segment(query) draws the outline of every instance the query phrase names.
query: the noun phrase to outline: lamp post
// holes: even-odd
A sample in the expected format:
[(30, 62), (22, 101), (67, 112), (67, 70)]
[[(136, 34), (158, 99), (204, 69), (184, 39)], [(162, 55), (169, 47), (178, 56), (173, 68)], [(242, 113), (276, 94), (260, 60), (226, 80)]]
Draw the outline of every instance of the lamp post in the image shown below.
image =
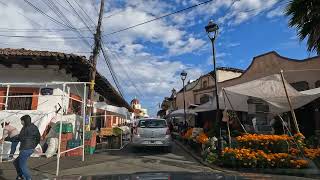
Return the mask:
[(223, 143), (222, 141), (223, 139), (221, 135), (220, 112), (219, 104), (218, 89), (217, 76), (216, 67), (215, 50), (214, 43), (217, 36), (219, 27), (218, 26), (217, 24), (212, 21), (214, 20), (210, 20), (207, 26), (205, 26), (205, 29), (210, 40), (211, 40), (213, 57), (214, 75), (215, 89), (217, 90), (215, 90), (213, 95), (216, 97), (216, 108), (217, 106), (216, 115), (216, 121), (217, 129), (219, 129), (218, 146), (218, 150), (221, 155), (223, 148)]
[(187, 120), (186, 115), (186, 111), (185, 96), (185, 83), (184, 83), (187, 76), (187, 72), (184, 70), (183, 70), (180, 75), (181, 79), (183, 83), (183, 95), (184, 109), (184, 121), (186, 124), (186, 118)]

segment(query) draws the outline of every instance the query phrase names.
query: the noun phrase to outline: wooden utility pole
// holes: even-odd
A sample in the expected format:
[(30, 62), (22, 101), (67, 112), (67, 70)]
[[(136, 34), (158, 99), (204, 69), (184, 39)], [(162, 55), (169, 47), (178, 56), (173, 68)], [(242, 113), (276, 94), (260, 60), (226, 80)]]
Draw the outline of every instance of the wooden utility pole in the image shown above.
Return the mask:
[(284, 88), (284, 89), (287, 99), (290, 109), (293, 120), (297, 133), (300, 133), (299, 127), (297, 121), (294, 110), (292, 106), (291, 100), (288, 94), (287, 89), (285, 82), (284, 76), (283, 74), (283, 70), (281, 69), (280, 73), (282, 81)]
[[(90, 71), (90, 80), (91, 84), (90, 86), (90, 90), (88, 94), (89, 103), (91, 106), (91, 108), (88, 108), (86, 114), (90, 116), (91, 115), (93, 111), (94, 89), (96, 74), (96, 68), (97, 60), (99, 55), (99, 51), (101, 46), (101, 27), (104, 11), (104, 0), (101, 0), (100, 9), (97, 27), (96, 29), (96, 33), (94, 35), (94, 42), (93, 55), (90, 61), (91, 65), (92, 65)], [(89, 121), (90, 122), (90, 118)], [(90, 123), (88, 124), (90, 125)]]

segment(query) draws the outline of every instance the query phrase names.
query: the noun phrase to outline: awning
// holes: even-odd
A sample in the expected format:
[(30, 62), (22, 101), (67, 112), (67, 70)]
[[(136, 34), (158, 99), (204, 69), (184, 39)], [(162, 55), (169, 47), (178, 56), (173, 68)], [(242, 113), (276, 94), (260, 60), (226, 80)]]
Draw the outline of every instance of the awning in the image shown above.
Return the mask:
[[(167, 115), (168, 118), (173, 117), (179, 117), (180, 115), (180, 117), (184, 116), (184, 109), (180, 109), (176, 110)], [(189, 115), (196, 115), (196, 113), (194, 111), (186, 109), (186, 114)]]
[[(265, 77), (255, 80), (233, 86), (227, 87), (219, 93), (219, 103), (220, 109), (233, 109), (236, 111), (241, 111), (248, 112), (248, 107), (247, 100), (251, 97), (259, 98), (267, 102), (270, 106), (269, 105), (270, 112), (277, 113), (286, 112), (290, 110), (285, 92), (281, 78), (279, 74), (269, 76)], [(293, 108), (296, 109), (304, 105), (305, 105), (319, 97), (320, 97), (320, 88), (317, 88), (305, 91), (300, 92), (294, 89), (290, 84), (285, 81), (288, 93), (292, 103)], [(214, 103), (211, 102), (201, 105), (194, 109), (194, 112), (200, 112), (208, 110), (216, 110), (215, 98), (213, 101)]]
[(120, 115), (127, 116), (128, 114), (128, 110), (126, 108), (122, 107), (113, 106), (105, 103), (106, 102), (95, 102), (93, 106), (98, 109), (104, 110), (115, 113)]

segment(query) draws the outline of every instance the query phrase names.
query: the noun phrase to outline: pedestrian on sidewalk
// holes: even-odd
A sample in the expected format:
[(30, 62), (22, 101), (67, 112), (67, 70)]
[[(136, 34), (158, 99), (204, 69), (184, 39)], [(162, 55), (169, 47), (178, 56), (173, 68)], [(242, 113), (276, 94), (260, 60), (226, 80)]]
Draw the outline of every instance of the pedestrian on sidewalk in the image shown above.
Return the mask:
[(6, 160), (10, 160), (13, 159), (13, 156), (16, 150), (16, 148), (19, 142), (18, 135), (19, 135), (19, 131), (14, 126), (10, 125), (10, 122), (2, 122), (1, 125), (3, 129), (3, 136), (1, 140), (0, 138), (0, 142), (3, 143), (5, 141), (7, 141), (11, 142), (11, 148), (9, 158)]
[(34, 151), (36, 147), (40, 142), (40, 133), (38, 128), (32, 123), (31, 122), (31, 118), (29, 115), (25, 115), (20, 118), (21, 119), (21, 123), (23, 126), (19, 135), (20, 147), (19, 149), (20, 151), (18, 158), (13, 162), (17, 172), (17, 176), (16, 179), (18, 180), (20, 179), (31, 180), (31, 175), (29, 170), (27, 166), (27, 161)]

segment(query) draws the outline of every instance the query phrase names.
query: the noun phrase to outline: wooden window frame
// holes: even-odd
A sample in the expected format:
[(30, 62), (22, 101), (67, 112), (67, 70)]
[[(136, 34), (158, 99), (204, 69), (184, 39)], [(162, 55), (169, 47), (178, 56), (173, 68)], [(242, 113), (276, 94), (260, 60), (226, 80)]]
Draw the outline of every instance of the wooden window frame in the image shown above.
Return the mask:
[[(31, 106), (31, 110), (37, 110), (38, 102), (39, 88), (23, 87), (10, 87), (9, 89), (9, 93), (29, 93), (33, 95), (32, 100)], [(0, 110), (4, 110), (5, 108), (5, 97), (0, 97), (0, 103), (4, 103), (0, 105)], [(7, 90), (6, 86), (5, 88), (0, 88), (0, 96), (6, 96)]]
[[(69, 104), (68, 108), (68, 112), (69, 114), (74, 113), (76, 112), (73, 112), (72, 105), (73, 101), (79, 100), (76, 102), (81, 101), (82, 101), (82, 98), (78, 95), (71, 93), (70, 92)], [(81, 104), (81, 110), (82, 112), (82, 108), (83, 108)], [(79, 103), (83, 104), (80, 102), (79, 102)], [(75, 99), (77, 100), (74, 100)]]

